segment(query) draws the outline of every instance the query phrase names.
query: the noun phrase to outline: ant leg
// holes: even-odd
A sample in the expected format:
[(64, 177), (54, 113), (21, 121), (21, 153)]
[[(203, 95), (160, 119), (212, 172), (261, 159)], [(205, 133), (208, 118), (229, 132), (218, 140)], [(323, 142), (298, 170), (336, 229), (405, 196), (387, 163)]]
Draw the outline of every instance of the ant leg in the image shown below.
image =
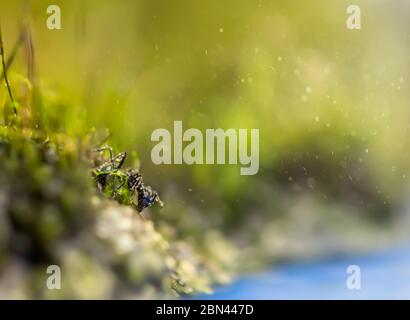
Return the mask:
[(104, 146), (105, 147), (101, 147), (94, 150), (97, 152), (102, 152), (108, 150), (109, 150), (110, 156), (110, 161), (113, 161), (114, 157), (113, 151), (112, 147)]

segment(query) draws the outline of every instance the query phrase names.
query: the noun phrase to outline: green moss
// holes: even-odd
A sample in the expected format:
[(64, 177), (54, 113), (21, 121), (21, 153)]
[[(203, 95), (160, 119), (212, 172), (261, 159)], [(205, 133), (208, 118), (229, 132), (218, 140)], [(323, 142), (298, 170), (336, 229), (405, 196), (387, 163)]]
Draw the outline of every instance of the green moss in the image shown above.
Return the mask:
[[(198, 292), (208, 292), (215, 281), (214, 272), (206, 268), (206, 258), (187, 243), (173, 243), (166, 240), (154, 227), (151, 221), (143, 217), (132, 207), (134, 195), (125, 187), (117, 188), (128, 183), (128, 175), (122, 170), (110, 173), (104, 192), (100, 192), (96, 186), (90, 163), (95, 163), (98, 153), (93, 152), (92, 135), (85, 135), (80, 139), (64, 133), (21, 125), (4, 125), (0, 127), (0, 160), (2, 167), (0, 174), (0, 220), (2, 230), (0, 240), (0, 270), (4, 279), (10, 282), (7, 291), (2, 290), (7, 286), (0, 286), (0, 297), (11, 298), (136, 298), (171, 297)], [(62, 289), (53, 291), (46, 288), (47, 267), (53, 264), (60, 266), (62, 275)]]

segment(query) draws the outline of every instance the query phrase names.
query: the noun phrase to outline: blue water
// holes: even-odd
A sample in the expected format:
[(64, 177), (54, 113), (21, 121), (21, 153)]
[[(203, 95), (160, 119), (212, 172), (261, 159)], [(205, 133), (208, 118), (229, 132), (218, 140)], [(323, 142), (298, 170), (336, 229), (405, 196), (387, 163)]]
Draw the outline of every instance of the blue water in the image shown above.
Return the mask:
[[(324, 260), (316, 261), (282, 264), (262, 273), (242, 276), (229, 285), (216, 288), (214, 294), (200, 296), (199, 299), (410, 299), (410, 244), (404, 246), (362, 256), (349, 256), (328, 258)], [(360, 267), (361, 285), (360, 290), (351, 290), (347, 288), (346, 281), (350, 275), (346, 272), (348, 265), (356, 265)]]

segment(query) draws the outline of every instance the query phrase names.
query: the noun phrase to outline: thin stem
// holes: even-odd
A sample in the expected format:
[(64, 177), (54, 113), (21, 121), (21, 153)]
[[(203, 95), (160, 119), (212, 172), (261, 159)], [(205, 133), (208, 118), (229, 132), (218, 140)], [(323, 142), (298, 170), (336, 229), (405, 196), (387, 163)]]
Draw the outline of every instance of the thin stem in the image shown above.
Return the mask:
[[(8, 71), (16, 56), (19, 48), (23, 42), (24, 38), (24, 30), (22, 29), (20, 33), (19, 37), (17, 41), (14, 45), (8, 58), (5, 65), (6, 65), (6, 71)], [(0, 79), (1, 82), (4, 78), (4, 74), (1, 74)]]
[(7, 73), (6, 69), (7, 70), (5, 61), (4, 48), (3, 44), (2, 35), (1, 24), (0, 27), (0, 53), (2, 62), (3, 72), (4, 77), (8, 91), (9, 95), (13, 105), (14, 113), (17, 117), (17, 111), (11, 90), (10, 84), (8, 80)]

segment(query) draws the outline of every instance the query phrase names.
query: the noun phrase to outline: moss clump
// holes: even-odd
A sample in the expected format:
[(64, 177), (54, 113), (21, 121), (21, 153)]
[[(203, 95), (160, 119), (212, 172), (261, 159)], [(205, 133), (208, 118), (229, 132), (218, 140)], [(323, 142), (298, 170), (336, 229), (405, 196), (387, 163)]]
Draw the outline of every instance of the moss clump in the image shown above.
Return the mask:
[[(84, 123), (76, 121), (80, 116), (68, 113), (69, 106), (54, 96), (54, 98), (22, 76), (7, 74), (2, 36), (0, 28), (0, 53), (4, 78), (7, 90), (0, 90), (0, 106), (3, 112), (3, 118), (0, 122), (0, 261), (0, 298), (107, 298), (162, 298), (208, 291), (215, 279), (204, 265), (205, 258), (198, 254), (187, 243), (171, 243), (155, 230), (152, 222), (137, 213), (156, 202), (161, 202), (156, 192), (143, 184), (141, 175), (135, 170), (120, 170), (126, 154), (112, 171), (113, 163), (109, 163), (110, 170), (101, 167), (101, 161), (108, 162), (90, 150), (96, 146)], [(53, 290), (47, 287), (48, 267), (56, 264), (61, 270), (61, 288)], [(28, 60), (29, 70), (33, 68), (33, 60)], [(24, 33), (24, 39), (31, 41), (28, 33)]]
[[(167, 297), (198, 292), (208, 292), (215, 279), (202, 256), (186, 243), (170, 243), (156, 231), (152, 222), (140, 216), (134, 208), (118, 204), (98, 192), (93, 183), (87, 159), (81, 151), (87, 149), (84, 144), (67, 136), (59, 135), (49, 138), (39, 132), (2, 126), (0, 140), (0, 159), (2, 166), (0, 173), (0, 275), (0, 297), (5, 298), (140, 298)], [(46, 284), (48, 265), (57, 265), (61, 268), (62, 290), (48, 290)]]

